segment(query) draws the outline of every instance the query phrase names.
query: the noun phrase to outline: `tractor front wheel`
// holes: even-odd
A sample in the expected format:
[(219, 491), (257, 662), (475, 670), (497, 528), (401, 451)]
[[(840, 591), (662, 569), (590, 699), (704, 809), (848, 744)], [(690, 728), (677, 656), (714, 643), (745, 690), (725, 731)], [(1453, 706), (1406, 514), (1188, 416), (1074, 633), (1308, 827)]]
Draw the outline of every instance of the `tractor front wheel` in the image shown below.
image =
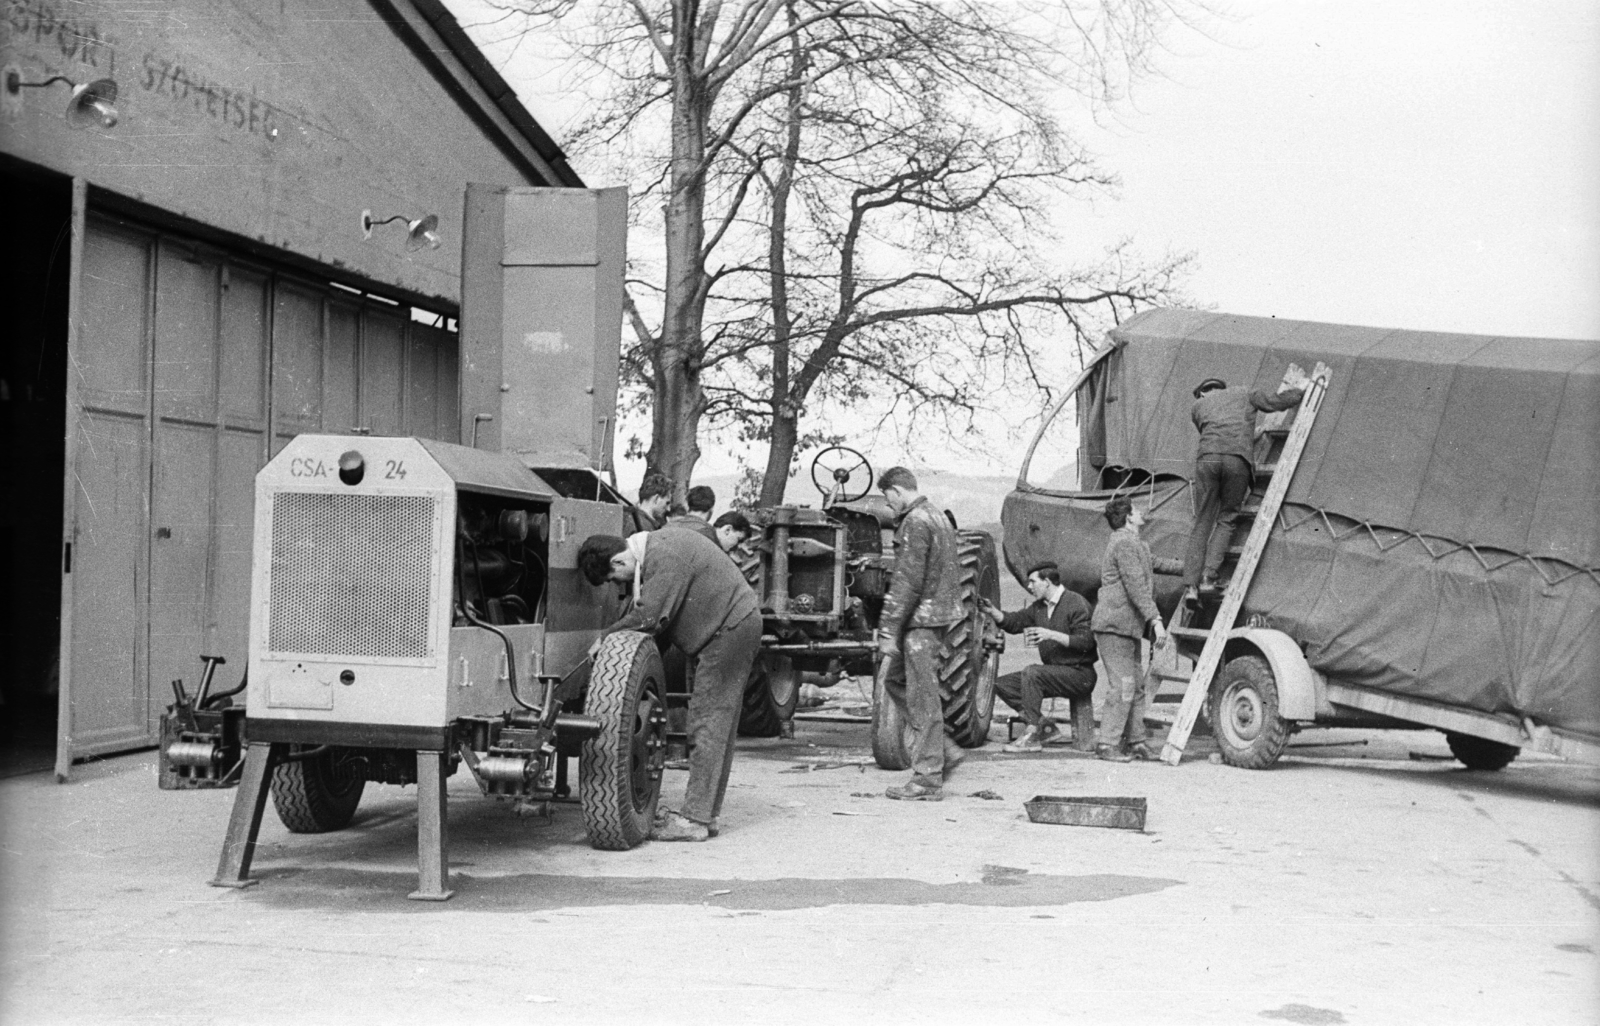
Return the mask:
[[(361, 762), (351, 749), (331, 747), (312, 756), (279, 763), (273, 770), (270, 789), (275, 809), (284, 826), (292, 833), (321, 833), (341, 830), (351, 823), (366, 783)], [(291, 749), (291, 756), (312, 750), (312, 746), (294, 745)]]

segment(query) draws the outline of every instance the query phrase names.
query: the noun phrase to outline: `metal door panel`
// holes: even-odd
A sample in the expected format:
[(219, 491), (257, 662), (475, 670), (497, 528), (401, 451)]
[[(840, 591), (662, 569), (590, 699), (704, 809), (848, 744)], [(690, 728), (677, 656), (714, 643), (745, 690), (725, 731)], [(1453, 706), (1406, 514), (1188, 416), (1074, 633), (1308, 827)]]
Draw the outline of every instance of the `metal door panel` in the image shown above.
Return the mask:
[(377, 435), (401, 435), (404, 429), (402, 414), (403, 361), (404, 357), (402, 324), (396, 317), (368, 309), (363, 318), (363, 337), (360, 382), (361, 406), (364, 426)]
[(91, 222), (85, 237), (82, 265), (82, 296), (79, 333), (68, 371), (74, 375), (79, 406), (124, 411), (143, 416), (148, 408), (147, 369), (147, 317), (150, 241), (145, 237), (124, 233), (97, 222)]
[(248, 654), (249, 599), (254, 521), (254, 481), (265, 439), (262, 434), (228, 429), (222, 433), (218, 450), (213, 545), (214, 557), (212, 599), (204, 652), (224, 655), (235, 679), (243, 671)]
[[(265, 409), (266, 317), (267, 282), (265, 276), (229, 266), (225, 271), (221, 301), (222, 318), (219, 405), (228, 423), (251, 426), (260, 433), (264, 428)], [(264, 463), (265, 449), (257, 461)]]
[(218, 327), (218, 263), (198, 257), (193, 250), (163, 238), (157, 249), (155, 316), (154, 393), (156, 416), (181, 418), (195, 423), (209, 422), (215, 419)]
[(272, 379), (273, 452), (277, 451), (289, 439), (301, 433), (321, 430), (323, 335), (322, 296), (280, 279), (275, 287), (272, 327)]
[(584, 539), (594, 534), (623, 535), (622, 508), (616, 505), (557, 497), (552, 503), (549, 545), (549, 574), (546, 629), (546, 672), (565, 673), (580, 661), (599, 630), (619, 617), (623, 608), (614, 585), (591, 586), (577, 568), (576, 554)]
[(148, 726), (149, 705), (144, 662), (145, 503), (148, 479), (146, 419), (84, 410), (77, 419), (77, 451), (74, 463), (76, 523), (72, 536), (72, 634), (63, 642), (70, 645), (70, 707), (64, 735), (70, 759), (129, 748), (152, 741)]
[(460, 393), (459, 342), (456, 333), (438, 330), (438, 342), (436, 348), (437, 386), (437, 428), (433, 437), (443, 441), (458, 443), (462, 442), (459, 409)]
[(358, 396), (359, 334), (359, 309), (352, 305), (331, 301), (327, 305), (327, 331), (324, 366), (323, 421), (326, 430), (333, 433), (353, 433), (361, 424)]
[(436, 335), (441, 333), (413, 321), (408, 327), (406, 347), (407, 360), (406, 375), (405, 434), (437, 439), (437, 412)]
[(216, 430), (212, 425), (190, 425), (164, 420), (158, 422), (153, 454), (152, 517), (150, 528), (149, 652), (152, 734), (157, 726), (154, 720), (167, 697), (171, 680), (181, 678), (192, 688), (195, 683), (211, 608), (212, 498), (216, 480), (214, 461)]

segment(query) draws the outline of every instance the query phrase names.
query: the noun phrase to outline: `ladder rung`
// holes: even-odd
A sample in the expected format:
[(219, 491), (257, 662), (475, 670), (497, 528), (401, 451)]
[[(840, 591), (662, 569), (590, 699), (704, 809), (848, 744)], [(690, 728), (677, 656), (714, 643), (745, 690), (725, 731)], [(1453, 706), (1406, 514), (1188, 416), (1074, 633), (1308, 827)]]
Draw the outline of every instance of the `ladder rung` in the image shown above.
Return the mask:
[(1154, 675), (1158, 680), (1188, 683), (1191, 678), (1189, 674), (1163, 671), (1156, 671)]
[(1183, 627), (1171, 627), (1167, 630), (1169, 634), (1180, 637), (1199, 638), (1207, 638), (1211, 633), (1210, 629), (1206, 629)]
[(1255, 472), (1257, 476), (1271, 477), (1276, 471), (1279, 464), (1275, 463), (1258, 464), (1255, 468)]
[(1155, 704), (1180, 704), (1183, 698), (1183, 694), (1156, 694), (1151, 701)]
[(1287, 437), (1293, 428), (1289, 426), (1278, 426), (1264, 429), (1263, 434), (1281, 437)]

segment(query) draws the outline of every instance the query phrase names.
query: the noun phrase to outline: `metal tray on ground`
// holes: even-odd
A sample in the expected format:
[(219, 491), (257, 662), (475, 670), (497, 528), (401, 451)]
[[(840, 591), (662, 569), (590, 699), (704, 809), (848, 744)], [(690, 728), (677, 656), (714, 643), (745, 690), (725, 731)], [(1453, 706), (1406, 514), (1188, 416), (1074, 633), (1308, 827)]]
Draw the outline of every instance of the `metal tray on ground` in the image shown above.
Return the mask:
[(1030, 821), (1037, 823), (1144, 830), (1148, 802), (1142, 797), (1067, 797), (1038, 795), (1024, 804)]

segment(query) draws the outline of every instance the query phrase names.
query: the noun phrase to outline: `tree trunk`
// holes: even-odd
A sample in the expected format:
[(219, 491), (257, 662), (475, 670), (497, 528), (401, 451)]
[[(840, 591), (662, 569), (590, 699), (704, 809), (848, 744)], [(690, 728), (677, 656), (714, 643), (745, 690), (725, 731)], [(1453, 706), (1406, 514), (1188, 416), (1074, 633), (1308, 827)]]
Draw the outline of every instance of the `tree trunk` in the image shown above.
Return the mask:
[(760, 494), (759, 504), (764, 506), (777, 505), (782, 503), (797, 442), (798, 432), (798, 419), (793, 409), (775, 410), (770, 428), (768, 457)]
[(698, 0), (676, 0), (673, 6), (673, 94), (670, 188), (665, 214), (666, 273), (661, 341), (651, 359), (656, 383), (652, 419), (652, 439), (647, 455), (647, 470), (663, 472), (673, 481), (674, 503), (683, 503), (700, 452), (696, 440), (705, 402), (701, 381), (702, 333), (705, 306), (704, 229), (705, 151), (708, 119), (713, 98), (707, 88), (696, 24)]

